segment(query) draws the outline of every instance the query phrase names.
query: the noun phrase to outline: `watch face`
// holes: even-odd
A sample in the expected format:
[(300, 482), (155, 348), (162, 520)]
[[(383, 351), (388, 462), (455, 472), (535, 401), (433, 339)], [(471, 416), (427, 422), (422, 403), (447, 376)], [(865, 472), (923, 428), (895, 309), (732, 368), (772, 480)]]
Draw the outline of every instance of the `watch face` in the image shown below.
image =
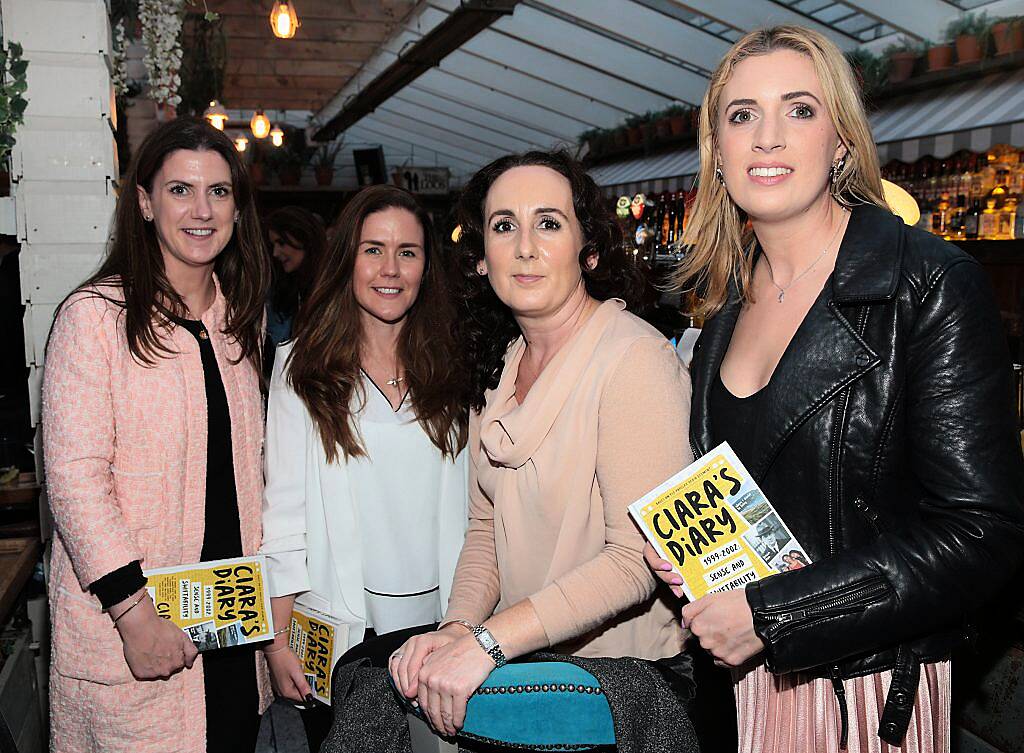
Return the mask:
[(480, 644), (485, 651), (488, 651), (498, 644), (497, 642), (487, 630), (483, 630), (478, 636), (478, 640)]

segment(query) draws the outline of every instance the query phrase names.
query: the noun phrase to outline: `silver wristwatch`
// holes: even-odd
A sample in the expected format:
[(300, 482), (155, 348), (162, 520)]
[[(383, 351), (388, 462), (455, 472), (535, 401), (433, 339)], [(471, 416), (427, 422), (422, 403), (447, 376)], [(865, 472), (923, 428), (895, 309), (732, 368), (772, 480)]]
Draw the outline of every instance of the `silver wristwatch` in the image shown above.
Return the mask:
[(500, 667), (506, 664), (507, 660), (499, 644), (487, 628), (481, 625), (473, 628), (472, 633), (477, 642), (493, 661), (496, 667)]

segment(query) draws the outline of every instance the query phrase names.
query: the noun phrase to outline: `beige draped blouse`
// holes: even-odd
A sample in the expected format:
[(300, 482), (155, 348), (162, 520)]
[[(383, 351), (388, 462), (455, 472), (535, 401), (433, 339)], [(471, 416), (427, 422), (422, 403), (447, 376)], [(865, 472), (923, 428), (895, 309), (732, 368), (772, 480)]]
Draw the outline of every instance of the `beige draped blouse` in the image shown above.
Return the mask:
[(470, 524), (456, 573), (446, 618), (480, 623), (493, 613), (529, 598), (554, 649), (582, 656), (659, 658), (676, 654), (683, 648), (677, 601), (665, 587), (658, 587), (642, 556), (643, 538), (627, 513), (628, 505), (692, 461), (688, 438), (690, 379), (669, 342), (651, 326), (625, 311), (622, 300), (606, 300), (546, 366), (521, 405), (515, 398), (515, 382), (526, 345), (522, 337), (509, 348), (498, 387), (487, 392), (484, 411), (472, 417), (470, 429)]

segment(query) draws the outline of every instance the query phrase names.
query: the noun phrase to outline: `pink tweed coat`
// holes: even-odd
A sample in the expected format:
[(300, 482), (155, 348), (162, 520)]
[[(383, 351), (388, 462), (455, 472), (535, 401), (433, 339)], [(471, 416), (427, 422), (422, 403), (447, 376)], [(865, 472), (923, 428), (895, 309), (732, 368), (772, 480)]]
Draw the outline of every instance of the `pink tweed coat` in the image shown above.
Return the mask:
[[(205, 381), (198, 345), (191, 333), (176, 327), (167, 339), (178, 354), (158, 359), (152, 368), (137, 363), (128, 350), (119, 307), (81, 290), (64, 305), (54, 323), (45, 363), (42, 414), (47, 490), (55, 525), (49, 584), (53, 646), (51, 670), (51, 749), (54, 753), (100, 751), (205, 753), (206, 726), (202, 659), (166, 681), (135, 681), (124, 658), (120, 638), (98, 601), (87, 589), (90, 582), (136, 559), (151, 568), (199, 561), (203, 542), (207, 445)], [(222, 376), (230, 412), (234, 467), (244, 554), (256, 554), (261, 542), (263, 412), (257, 375), (248, 361), (232, 364), (239, 347), (221, 333), (226, 307), (218, 287), (215, 302), (204, 316)], [(261, 652), (257, 656), (262, 712), (270, 702), (270, 692)]]

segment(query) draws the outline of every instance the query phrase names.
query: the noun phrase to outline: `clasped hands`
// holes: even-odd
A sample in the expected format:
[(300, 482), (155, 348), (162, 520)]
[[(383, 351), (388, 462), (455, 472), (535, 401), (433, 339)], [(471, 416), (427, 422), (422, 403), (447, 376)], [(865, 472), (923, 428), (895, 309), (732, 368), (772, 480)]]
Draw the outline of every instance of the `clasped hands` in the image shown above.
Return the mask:
[(398, 690), (404, 697), (416, 703), (436, 732), (451, 738), (463, 726), (468, 699), (481, 685), (495, 668), (494, 662), (465, 627), (458, 624), (450, 624), (437, 631), (412, 637), (390, 656), (388, 668)]
[[(682, 623), (698, 640), (701, 646), (713, 656), (717, 664), (729, 667), (739, 667), (763, 651), (764, 645), (754, 631), (752, 614), (743, 589), (707, 595), (684, 606), (682, 612)], [(680, 577), (673, 571), (670, 563), (660, 557), (651, 544), (647, 543), (644, 549), (645, 560), (657, 577), (668, 585), (677, 597), (683, 597)]]

